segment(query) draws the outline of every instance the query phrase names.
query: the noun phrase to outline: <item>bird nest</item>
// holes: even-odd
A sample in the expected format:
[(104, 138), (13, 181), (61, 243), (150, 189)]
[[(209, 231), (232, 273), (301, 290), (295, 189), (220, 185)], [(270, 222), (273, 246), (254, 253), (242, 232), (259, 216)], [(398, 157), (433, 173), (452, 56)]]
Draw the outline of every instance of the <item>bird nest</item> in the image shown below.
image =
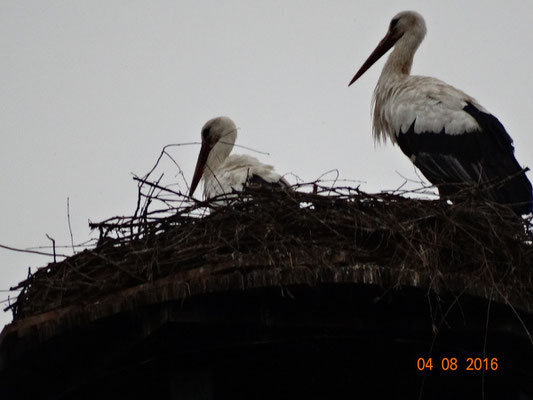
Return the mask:
[[(347, 266), (379, 266), (382, 270), (393, 271), (393, 279), (373, 282), (390, 287), (417, 285), (438, 294), (444, 291), (475, 294), (496, 299), (515, 307), (531, 311), (533, 256), (531, 220), (521, 220), (508, 208), (493, 203), (470, 201), (455, 202), (411, 198), (394, 193), (369, 194), (351, 187), (326, 187), (315, 183), (299, 185), (291, 190), (268, 190), (250, 187), (225, 199), (216, 198), (208, 202), (199, 202), (160, 186), (155, 182), (142, 181), (140, 187), (151, 187), (150, 191), (139, 198), (136, 212), (130, 217), (115, 217), (90, 226), (101, 233), (97, 246), (37, 270), (17, 286), (23, 290), (10, 307), (16, 320), (71, 305), (91, 304), (108, 295), (142, 284), (150, 284), (173, 274), (202, 269), (211, 278), (238, 271), (292, 270), (303, 267), (312, 272), (328, 270), (333, 272)], [(154, 210), (156, 201), (163, 201), (164, 207)]]

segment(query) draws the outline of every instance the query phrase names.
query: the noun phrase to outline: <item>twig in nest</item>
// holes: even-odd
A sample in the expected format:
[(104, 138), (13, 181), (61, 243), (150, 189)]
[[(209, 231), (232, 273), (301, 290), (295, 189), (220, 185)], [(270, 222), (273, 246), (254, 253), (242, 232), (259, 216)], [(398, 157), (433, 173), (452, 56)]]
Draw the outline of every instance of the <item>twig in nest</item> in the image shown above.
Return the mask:
[(46, 233), (46, 237), (50, 240), (52, 241), (53, 251), (54, 263), (56, 263), (56, 253), (55, 244), (55, 240), (47, 234)]
[[(72, 248), (73, 254), (76, 254), (76, 252), (74, 244), (73, 235), (71, 226), (70, 213), (70, 206), (69, 197), (67, 197), (67, 217), (69, 230), (71, 242), (71, 246)], [(55, 252), (55, 241), (54, 243), (54, 254)], [(54, 261), (55, 263), (55, 258)]]
[(68, 255), (63, 254), (49, 253), (27, 249), (22, 249), (4, 245), (0, 244), (0, 248), (4, 248), (4, 249), (12, 251), (19, 252), (34, 254), (49, 256), (53, 256), (68, 257)]

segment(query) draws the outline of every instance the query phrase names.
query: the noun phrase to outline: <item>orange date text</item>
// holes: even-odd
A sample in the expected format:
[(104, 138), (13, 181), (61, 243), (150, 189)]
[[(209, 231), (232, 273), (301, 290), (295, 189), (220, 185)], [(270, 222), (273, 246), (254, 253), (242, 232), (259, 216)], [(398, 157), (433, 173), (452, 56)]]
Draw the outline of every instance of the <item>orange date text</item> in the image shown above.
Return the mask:
[(464, 371), (495, 371), (499, 368), (498, 359), (496, 358), (467, 357), (464, 361), (454, 357), (438, 359), (429, 358), (418, 358), (416, 366), (419, 371), (431, 371), (435, 368), (445, 371), (455, 371), (459, 370)]

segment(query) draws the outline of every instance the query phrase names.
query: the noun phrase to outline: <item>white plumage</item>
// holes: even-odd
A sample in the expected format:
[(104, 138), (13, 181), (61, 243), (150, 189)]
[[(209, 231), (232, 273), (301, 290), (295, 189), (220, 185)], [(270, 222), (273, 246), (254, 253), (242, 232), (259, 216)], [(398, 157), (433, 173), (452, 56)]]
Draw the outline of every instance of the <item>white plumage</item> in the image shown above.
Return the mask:
[(189, 195), (192, 196), (201, 178), (204, 186), (204, 197), (208, 199), (220, 195), (242, 190), (247, 183), (272, 186), (281, 186), (288, 187), (289, 185), (282, 176), (275, 171), (273, 166), (262, 163), (254, 157), (246, 155), (230, 155), (237, 136), (237, 127), (229, 117), (217, 117), (208, 121), (202, 129), (202, 144), (191, 186)]
[(230, 155), (218, 168), (212, 169), (213, 173), (206, 171), (203, 176), (204, 194), (205, 198), (210, 198), (224, 193), (228, 193), (232, 191), (242, 191), (244, 186), (247, 181), (251, 180), (253, 176), (261, 177), (265, 182), (275, 184), (281, 181), (285, 182), (281, 175), (275, 171), (273, 166), (261, 163), (258, 159), (247, 155)]
[(390, 75), (379, 80), (374, 96), (374, 134), (377, 140), (385, 140), (389, 138), (396, 144), (399, 133), (406, 133), (414, 122), (414, 132), (418, 134), (427, 132), (436, 133), (444, 132), (451, 135), (457, 135), (478, 130), (480, 126), (473, 117), (463, 110), (468, 101), (481, 110), (485, 111), (475, 100), (459, 90), (435, 78), (419, 76), (405, 76)]
[(422, 76), (411, 76), (410, 72), (415, 52), (426, 35), (426, 26), (423, 17), (415, 11), (402, 11), (393, 18), (386, 35), (355, 75), (349, 85), (355, 82), (382, 56), (394, 46), (379, 78), (373, 97), (373, 134), (376, 142), (389, 140), (399, 145), (401, 149), (431, 182), (437, 186), (442, 196), (453, 195), (468, 186), (484, 186), (484, 194), (487, 199), (511, 206), (517, 214), (528, 213), (532, 211), (532, 187), (524, 171), (515, 159), (512, 140), (500, 122), (469, 95), (435, 78)]

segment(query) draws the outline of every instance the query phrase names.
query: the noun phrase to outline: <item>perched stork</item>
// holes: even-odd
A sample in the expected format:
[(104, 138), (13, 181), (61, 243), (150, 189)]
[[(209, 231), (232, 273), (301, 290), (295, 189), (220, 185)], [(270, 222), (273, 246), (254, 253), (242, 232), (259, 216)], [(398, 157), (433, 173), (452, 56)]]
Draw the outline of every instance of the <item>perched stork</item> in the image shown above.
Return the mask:
[(208, 199), (216, 196), (234, 191), (242, 191), (245, 184), (253, 184), (271, 187), (290, 187), (286, 180), (274, 170), (273, 166), (262, 163), (255, 158), (247, 155), (230, 155), (237, 136), (237, 128), (235, 124), (230, 118), (222, 116), (210, 120), (202, 127), (202, 144), (190, 189), (189, 196), (192, 196), (200, 180), (203, 179), (204, 189), (204, 197)]
[(422, 76), (411, 76), (410, 72), (414, 55), (426, 33), (425, 21), (419, 13), (412, 11), (402, 11), (391, 20), (387, 33), (350, 82), (349, 86), (362, 76), (378, 59), (394, 46), (379, 78), (373, 97), (373, 135), (377, 142), (390, 140), (400, 148), (422, 172), (428, 180), (438, 187), (440, 195), (445, 197), (455, 194), (463, 187), (480, 184), (485, 187), (485, 198), (508, 205), (519, 215), (532, 212), (532, 186), (525, 173), (515, 158), (512, 139), (498, 120), (467, 94), (435, 78)]

